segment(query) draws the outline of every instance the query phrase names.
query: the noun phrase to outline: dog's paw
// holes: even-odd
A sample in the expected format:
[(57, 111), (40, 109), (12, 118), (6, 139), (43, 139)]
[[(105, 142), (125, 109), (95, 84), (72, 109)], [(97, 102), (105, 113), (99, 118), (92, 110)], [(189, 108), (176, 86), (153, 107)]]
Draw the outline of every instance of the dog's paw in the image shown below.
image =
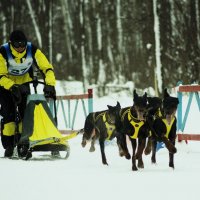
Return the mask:
[(129, 153), (125, 155), (126, 159), (129, 159), (127, 160), (131, 159), (131, 157)]
[(169, 151), (169, 152), (173, 154), (177, 153), (177, 151), (176, 147), (171, 148)]
[(174, 147), (174, 153), (177, 153), (177, 149), (178, 148)]
[(144, 168), (144, 164), (142, 159), (139, 159), (138, 162), (138, 168), (144, 169), (142, 168)]
[(86, 141), (82, 141), (82, 143), (81, 144), (83, 148), (86, 146)]
[(169, 167), (170, 167), (174, 169), (174, 163), (173, 162), (169, 162)]
[(144, 152), (145, 155), (149, 155), (151, 153), (151, 149), (150, 148), (146, 148)]
[(108, 165), (107, 161), (106, 160), (102, 160), (102, 162), (104, 165)]
[(132, 167), (132, 171), (137, 171), (139, 169), (135, 166), (137, 165), (133, 165)]
[(124, 152), (122, 151), (120, 151), (119, 154), (120, 158), (121, 157), (125, 156)]
[(156, 164), (156, 155), (152, 155), (151, 158), (151, 160), (152, 164)]
[(89, 152), (94, 152), (95, 151), (95, 147), (93, 147), (91, 146), (89, 150)]

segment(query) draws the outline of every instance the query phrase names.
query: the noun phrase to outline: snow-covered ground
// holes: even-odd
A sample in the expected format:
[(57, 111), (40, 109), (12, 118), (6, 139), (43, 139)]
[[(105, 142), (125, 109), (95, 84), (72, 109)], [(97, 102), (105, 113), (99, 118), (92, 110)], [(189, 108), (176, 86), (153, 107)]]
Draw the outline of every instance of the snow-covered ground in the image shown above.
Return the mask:
[[(105, 150), (109, 166), (102, 166), (99, 145), (96, 143), (96, 150), (93, 154), (89, 152), (89, 144), (84, 148), (81, 147), (81, 134), (76, 137), (70, 140), (71, 154), (68, 160), (59, 160), (55, 161), (45, 160), (42, 152), (38, 153), (33, 153), (33, 159), (28, 161), (4, 159), (0, 159), (0, 200), (45, 200), (62, 200), (66, 199), (71, 200), (126, 200), (132, 199), (145, 200), (152, 200), (174, 200), (178, 199), (183, 200), (199, 200), (200, 162), (200, 143), (189, 141), (188, 145), (184, 142), (177, 144), (178, 153), (175, 156), (175, 170), (168, 168), (168, 153), (166, 149), (159, 150), (157, 154), (157, 165), (151, 165), (150, 156), (144, 156), (144, 160), (145, 168), (136, 172), (131, 171), (131, 161), (124, 158), (119, 157), (116, 145), (106, 145)], [(128, 105), (132, 105), (132, 100), (131, 95), (123, 94), (115, 94), (108, 97), (94, 98), (94, 110), (101, 110), (105, 109), (107, 104), (115, 105), (118, 100), (123, 107)], [(200, 132), (199, 125), (200, 113), (194, 100), (191, 108), (192, 112), (187, 121), (186, 131), (191, 131)], [(79, 117), (75, 124), (77, 128), (81, 127), (84, 123), (84, 118)], [(0, 145), (0, 155), (2, 158), (4, 151)], [(188, 99), (184, 98), (184, 105)]]

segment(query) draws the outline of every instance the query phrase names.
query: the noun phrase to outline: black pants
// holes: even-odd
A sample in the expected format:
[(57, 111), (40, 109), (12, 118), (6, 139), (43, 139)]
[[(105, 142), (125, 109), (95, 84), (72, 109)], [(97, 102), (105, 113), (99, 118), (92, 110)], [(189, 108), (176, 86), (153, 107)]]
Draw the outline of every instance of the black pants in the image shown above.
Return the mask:
[[(17, 114), (15, 104), (13, 100), (11, 92), (7, 90), (2, 87), (0, 87), (0, 115), (2, 116), (1, 125), (1, 139), (2, 145), (4, 148), (5, 149), (9, 146), (13, 146), (14, 144), (14, 139), (16, 139), (16, 137), (14, 136), (7, 136), (3, 134), (4, 124), (12, 122), (16, 122), (17, 118), (16, 118), (18, 116), (18, 121), (22, 121), (23, 117), (24, 117), (24, 113), (26, 106), (27, 97), (27, 93), (25, 94), (21, 94), (22, 96), (22, 100), (20, 104), (18, 106), (18, 114), (16, 117), (16, 114)], [(30, 93), (30, 90), (28, 85), (27, 85), (29, 93)], [(19, 136), (17, 136), (17, 137), (19, 140)]]

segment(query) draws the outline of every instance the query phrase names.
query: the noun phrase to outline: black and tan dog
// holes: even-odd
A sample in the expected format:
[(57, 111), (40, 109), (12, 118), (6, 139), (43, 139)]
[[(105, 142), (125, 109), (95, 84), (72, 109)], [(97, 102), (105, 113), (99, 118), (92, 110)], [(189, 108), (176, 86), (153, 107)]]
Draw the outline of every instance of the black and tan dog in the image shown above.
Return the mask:
[(175, 116), (178, 104), (179, 103), (178, 98), (174, 97), (171, 97), (168, 93), (166, 88), (164, 91), (164, 96), (162, 104), (162, 116), (156, 118), (153, 123), (151, 128), (152, 132), (152, 144), (153, 142), (152, 151), (152, 158), (151, 156), (152, 163), (156, 163), (156, 151), (157, 141), (161, 141), (164, 142), (166, 146), (169, 151), (169, 167), (170, 167), (174, 168), (174, 154), (177, 151), (175, 147), (176, 131), (176, 125), (177, 121)]
[(153, 123), (154, 123), (155, 119), (156, 119), (162, 116), (161, 111), (162, 99), (158, 97), (147, 97), (148, 103), (146, 115), (146, 121), (150, 127), (149, 126), (150, 130), (149, 135), (146, 147), (145, 148), (144, 153), (145, 155), (149, 155), (151, 153), (152, 147), (152, 131), (151, 131)]
[(111, 140), (116, 137), (117, 139), (117, 143), (119, 148), (119, 152), (120, 156), (124, 156), (125, 154), (121, 147), (121, 142), (118, 142), (122, 139), (117, 129), (117, 127), (119, 124), (119, 114), (121, 107), (118, 101), (116, 106), (109, 106), (108, 104), (108, 110), (98, 112), (90, 113), (86, 118), (84, 127), (84, 131), (82, 141), (82, 147), (86, 146), (88, 140), (91, 140), (91, 144), (90, 151), (91, 152), (95, 151), (95, 140), (99, 140), (100, 147), (102, 159), (102, 163), (108, 165), (104, 149), (105, 147), (104, 142), (105, 144), (105, 140)]
[[(131, 143), (132, 147), (132, 170), (134, 171), (138, 170), (137, 166), (140, 168), (144, 168), (144, 164), (142, 158), (143, 151), (145, 147), (146, 141), (147, 136), (148, 138), (149, 132), (149, 128), (146, 123), (145, 120), (145, 115), (147, 107), (147, 96), (146, 92), (143, 96), (139, 96), (136, 92), (136, 90), (134, 90), (133, 97), (133, 102), (134, 102), (132, 107), (123, 108), (120, 112), (121, 123), (120, 127), (121, 127), (120, 131), (121, 135), (124, 135), (123, 140), (120, 141), (124, 142), (121, 145), (124, 150), (124, 152), (128, 152), (128, 149), (125, 136), (127, 135)], [(138, 163), (136, 167), (136, 164), (136, 160), (138, 160)]]

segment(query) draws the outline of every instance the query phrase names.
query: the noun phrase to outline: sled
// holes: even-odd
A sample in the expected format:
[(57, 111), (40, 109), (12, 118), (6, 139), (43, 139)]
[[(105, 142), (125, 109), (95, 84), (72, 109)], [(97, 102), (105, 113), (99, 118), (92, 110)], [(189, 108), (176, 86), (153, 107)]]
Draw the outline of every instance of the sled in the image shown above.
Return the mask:
[[(32, 94), (28, 95), (27, 101), (27, 105), (25, 111), (24, 117), (22, 123), (22, 131), (20, 139), (18, 145), (18, 152), (19, 156), (23, 159), (27, 160), (31, 158), (33, 152), (39, 152), (37, 151), (45, 152), (49, 151), (52, 152), (52, 158), (67, 159), (70, 154), (70, 148), (68, 140), (76, 136), (80, 133), (77, 130), (66, 136), (62, 135), (57, 128), (57, 119), (56, 112), (55, 99), (50, 99), (54, 101), (54, 113), (55, 117), (54, 118), (48, 104), (46, 97), (42, 94), (37, 94), (37, 91), (36, 94)], [(60, 152), (64, 152), (64, 156), (61, 156)], [(37, 83), (45, 83), (37, 81)], [(55, 151), (57, 155), (54, 155)]]

